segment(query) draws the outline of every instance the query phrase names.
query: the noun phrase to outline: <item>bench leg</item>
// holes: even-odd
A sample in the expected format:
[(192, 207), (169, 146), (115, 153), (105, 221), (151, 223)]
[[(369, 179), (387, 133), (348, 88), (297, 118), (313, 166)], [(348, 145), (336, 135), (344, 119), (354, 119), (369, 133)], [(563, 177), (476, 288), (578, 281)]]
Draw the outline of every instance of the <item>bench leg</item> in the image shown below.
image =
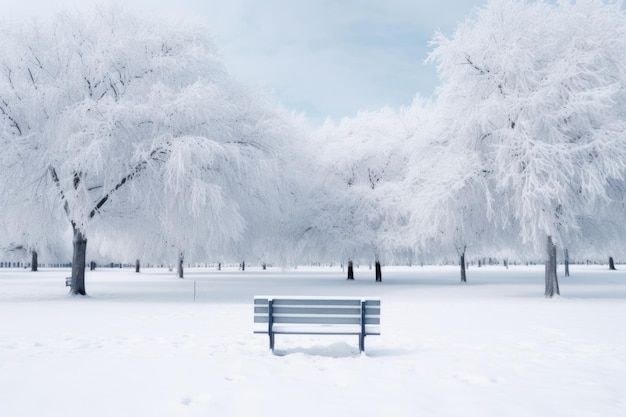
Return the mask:
[(274, 343), (273, 322), (273, 300), (269, 298), (268, 303), (268, 331), (270, 346), (270, 348), (273, 353), (274, 347)]
[(364, 352), (365, 327), (365, 317), (366, 301), (362, 300), (361, 303), (361, 332), (359, 338), (359, 344), (360, 352)]

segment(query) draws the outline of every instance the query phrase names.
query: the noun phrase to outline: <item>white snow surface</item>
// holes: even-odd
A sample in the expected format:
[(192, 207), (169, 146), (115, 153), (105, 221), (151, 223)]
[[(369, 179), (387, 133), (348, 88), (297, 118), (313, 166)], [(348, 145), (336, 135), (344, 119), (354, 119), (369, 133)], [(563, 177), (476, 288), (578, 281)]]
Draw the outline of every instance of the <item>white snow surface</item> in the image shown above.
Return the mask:
[[(9, 417), (54, 416), (404, 416), (626, 416), (626, 268), (610, 271), (606, 266), (571, 266), (572, 277), (560, 277), (562, 297), (544, 299), (543, 266), (470, 267), (467, 284), (460, 284), (458, 267), (384, 267), (382, 284), (374, 282), (374, 272), (363, 266), (355, 270), (356, 281), (347, 281), (341, 268), (254, 269), (188, 269), (184, 280), (165, 269), (143, 269), (139, 275), (128, 269), (101, 269), (87, 273), (87, 297), (69, 297), (63, 281), (69, 270), (47, 268), (34, 273), (25, 270), (0, 269), (0, 415)], [(253, 334), (253, 296), (261, 294), (312, 296), (373, 296), (381, 298), (381, 336), (367, 336), (365, 353), (360, 355), (356, 336), (277, 336), (274, 355), (268, 348), (268, 336)]]

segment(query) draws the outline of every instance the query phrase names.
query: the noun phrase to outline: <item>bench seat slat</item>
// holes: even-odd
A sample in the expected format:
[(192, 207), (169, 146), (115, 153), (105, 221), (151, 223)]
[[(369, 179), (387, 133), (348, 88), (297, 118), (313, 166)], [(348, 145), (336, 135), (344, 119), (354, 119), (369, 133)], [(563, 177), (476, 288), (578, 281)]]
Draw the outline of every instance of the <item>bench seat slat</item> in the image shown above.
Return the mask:
[[(278, 334), (305, 334), (312, 335), (316, 334), (325, 335), (360, 335), (360, 327), (356, 326), (334, 326), (325, 328), (320, 326), (307, 326), (303, 325), (299, 326), (282, 326), (278, 325), (274, 327), (273, 333)], [(367, 327), (365, 335), (380, 335), (380, 329), (377, 327)], [(255, 330), (254, 333), (259, 334), (267, 334), (267, 329), (263, 330)]]
[[(321, 307), (273, 307), (273, 314), (315, 314), (322, 315), (320, 314), (343, 315), (361, 315), (361, 309), (351, 307), (347, 308), (329, 307), (319, 308)], [(364, 313), (368, 316), (379, 316), (381, 313), (379, 308), (366, 308)], [(263, 314), (267, 315), (269, 312), (269, 307), (260, 307), (258, 306), (254, 308), (254, 314)]]
[(323, 299), (317, 300), (295, 299), (273, 299), (274, 306), (355, 306), (360, 307), (361, 300), (357, 299), (347, 299), (343, 300), (339, 299), (329, 299), (327, 300)]
[[(269, 299), (274, 300), (274, 305), (317, 305), (338, 306), (342, 305), (347, 306), (361, 306), (361, 298), (329, 298), (319, 299), (303, 297), (284, 298), (276, 297), (261, 297), (257, 296), (254, 299), (254, 305), (267, 305)], [(376, 306), (380, 306), (380, 300), (376, 299), (366, 299), (366, 305), (374, 307)]]
[(324, 316), (317, 317), (307, 316), (274, 316), (273, 322), (277, 324), (318, 324), (322, 325), (327, 324), (351, 324), (360, 325), (360, 317), (346, 317)]
[[(360, 331), (349, 332), (333, 331), (331, 332), (317, 331), (313, 329), (309, 331), (274, 331), (273, 334), (280, 334), (303, 335), (340, 335), (338, 336), (345, 335), (354, 335), (358, 336), (361, 334)], [(379, 332), (366, 332), (365, 335), (373, 336), (382, 334)], [(259, 334), (265, 334), (268, 332), (253, 332)]]
[[(273, 306), (273, 315), (284, 314), (304, 314), (321, 315), (325, 314), (340, 315), (360, 315), (362, 309), (353, 307), (311, 307), (307, 306), (293, 307)], [(267, 307), (260, 307), (256, 306), (253, 312), (257, 313), (268, 314), (269, 308)]]
[[(365, 325), (372, 324), (380, 324), (380, 317), (369, 317), (365, 316)], [(266, 314), (265, 316), (254, 316), (254, 323), (267, 323), (269, 320)], [(329, 323), (324, 323), (318, 320), (313, 320), (313, 316), (310, 321), (294, 321), (291, 323), (309, 323), (313, 324), (317, 323), (322, 324), (327, 324)], [(359, 318), (354, 322), (351, 321), (350, 324), (357, 324), (361, 323), (361, 319)], [(281, 322), (276, 320), (276, 316), (274, 316), (274, 323), (279, 323)], [(287, 322), (282, 322), (285, 323)]]

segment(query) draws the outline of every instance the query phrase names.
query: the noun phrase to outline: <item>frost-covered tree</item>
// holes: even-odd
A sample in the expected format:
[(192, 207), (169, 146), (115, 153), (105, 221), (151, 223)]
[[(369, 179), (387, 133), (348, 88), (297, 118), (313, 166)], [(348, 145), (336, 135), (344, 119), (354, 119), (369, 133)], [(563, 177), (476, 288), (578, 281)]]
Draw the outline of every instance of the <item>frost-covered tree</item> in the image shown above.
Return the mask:
[(626, 20), (621, 2), (611, 3), (595, 0), (544, 2), (528, 2), (520, 0), (491, 0), (449, 38), (441, 34), (436, 35), (430, 60), (436, 62), (443, 82), (437, 96), (451, 116), (441, 135), (451, 149), (479, 158), (484, 189), (483, 198), (493, 210), (485, 212), (494, 227), (505, 228), (512, 224), (519, 233), (522, 243), (532, 243), (536, 249), (547, 247), (546, 296), (558, 294), (554, 245), (570, 241), (578, 234), (578, 215), (591, 212), (591, 208), (608, 200), (608, 179), (623, 180), (626, 167), (626, 147), (624, 143), (626, 90)]
[(406, 145), (417, 133), (417, 126), (420, 122), (422, 103), (417, 100), (411, 107), (397, 111), (387, 108), (372, 112), (363, 112), (352, 118), (344, 118), (337, 124), (328, 121), (316, 134), (315, 140), (320, 149), (312, 153), (317, 157), (317, 167), (323, 173), (315, 189), (313, 214), (305, 237), (309, 243), (328, 252), (322, 256), (335, 255), (343, 261), (376, 262), (377, 281), (381, 279), (380, 262), (383, 258), (391, 260), (394, 252), (400, 248), (406, 248), (406, 242), (399, 238), (397, 225), (405, 211), (399, 205), (400, 186), (407, 162)]
[(600, 201), (586, 213), (579, 216), (580, 237), (571, 246), (576, 257), (580, 258), (606, 261), (614, 256), (620, 259), (626, 258), (626, 251), (624, 247), (624, 236), (626, 236), (626, 182), (609, 181), (609, 188), (607, 192), (610, 202)]
[[(150, 186), (154, 178), (144, 176), (136, 179), (128, 189), (135, 195), (130, 203), (134, 213), (151, 213), (155, 218), (154, 229), (146, 232), (137, 231), (139, 238), (131, 236), (127, 239), (134, 252), (146, 259), (171, 259), (177, 266), (178, 276), (182, 278), (182, 266), (188, 262), (238, 258), (244, 254), (249, 258), (275, 257), (280, 250), (277, 242), (281, 241), (284, 220), (289, 217), (294, 191), (297, 187), (293, 172), (299, 158), (293, 144), (299, 136), (288, 114), (273, 108), (263, 94), (256, 92), (239, 91), (237, 95), (230, 96), (227, 102), (221, 103), (221, 113), (208, 120), (211, 128), (224, 129), (228, 133), (211, 135), (227, 153), (221, 155), (218, 150), (206, 155), (199, 154), (191, 149), (189, 155), (168, 160), (163, 167), (161, 183), (170, 198), (162, 198), (163, 189)], [(118, 217), (114, 229), (126, 234), (141, 224), (140, 219), (130, 218), (123, 206), (123, 211)], [(199, 202), (188, 201), (198, 183), (208, 180), (211, 186)], [(110, 230), (112, 226), (110, 219), (104, 227)]]
[[(0, 192), (5, 193), (7, 183), (19, 183), (6, 206), (5, 218), (17, 219), (35, 205), (44, 204), (57, 221), (69, 222), (73, 232), (72, 294), (85, 294), (84, 275), (87, 238), (92, 232), (107, 233), (126, 231), (132, 247), (151, 245), (150, 251), (180, 253), (218, 248), (242, 236), (247, 225), (253, 218), (244, 218), (243, 209), (250, 214), (273, 182), (279, 166), (278, 151), (286, 137), (274, 135), (278, 118), (268, 115), (266, 106), (230, 80), (203, 28), (145, 20), (116, 9), (104, 9), (90, 15), (61, 14), (51, 24), (3, 29), (0, 47), (0, 144), (3, 150)], [(42, 224), (25, 225), (29, 236)]]
[(460, 282), (467, 282), (466, 265), (466, 254), (488, 249), (494, 244), (493, 227), (489, 219), (489, 212), (493, 210), (480, 154), (452, 148), (440, 133), (449, 123), (446, 116), (445, 109), (439, 109), (434, 112), (430, 129), (426, 129), (427, 144), (415, 147), (412, 152), (405, 184), (407, 191), (404, 200), (411, 213), (404, 233), (409, 236), (413, 246), (432, 259), (448, 259), (456, 257), (460, 266)]
[(311, 156), (306, 153), (303, 143), (307, 140), (308, 131), (303, 116), (292, 114), (284, 109), (273, 109), (268, 102), (256, 107), (263, 111), (259, 116), (260, 123), (257, 128), (262, 129), (267, 140), (263, 147), (273, 150), (271, 154), (257, 160), (259, 167), (263, 169), (263, 175), (252, 176), (245, 184), (240, 211), (247, 224), (240, 240), (222, 248), (220, 255), (224, 258), (236, 259), (246, 263), (293, 265), (297, 260), (298, 253), (293, 244), (293, 237), (296, 226), (300, 224), (309, 203), (304, 196), (312, 174)]

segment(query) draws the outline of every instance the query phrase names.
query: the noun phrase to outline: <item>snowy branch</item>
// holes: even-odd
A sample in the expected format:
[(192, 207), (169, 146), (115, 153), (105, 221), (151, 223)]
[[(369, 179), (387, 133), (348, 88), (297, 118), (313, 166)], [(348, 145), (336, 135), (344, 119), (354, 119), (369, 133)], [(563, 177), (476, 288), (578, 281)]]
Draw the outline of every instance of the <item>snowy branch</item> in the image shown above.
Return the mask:
[(89, 219), (93, 218), (110, 198), (114, 193), (144, 170), (150, 161), (155, 161), (159, 160), (159, 157), (166, 155), (169, 151), (164, 148), (157, 148), (150, 153), (150, 157), (146, 160), (140, 162), (125, 176), (97, 202), (95, 206), (89, 213)]
[(7, 110), (8, 106), (7, 102), (1, 99), (2, 103), (0, 106), (0, 110), (5, 117), (10, 121), (11, 126), (15, 128), (16, 129), (19, 136), (23, 135), (22, 134), (22, 130), (20, 126), (17, 122), (12, 116), (8, 114)]
[(70, 208), (61, 184), (57, 173), (55, 168), (51, 166), (47, 167), (57, 188), (62, 201), (63, 201), (63, 207), (66, 214), (72, 225), (74, 226), (76, 225), (74, 221), (71, 217)]

